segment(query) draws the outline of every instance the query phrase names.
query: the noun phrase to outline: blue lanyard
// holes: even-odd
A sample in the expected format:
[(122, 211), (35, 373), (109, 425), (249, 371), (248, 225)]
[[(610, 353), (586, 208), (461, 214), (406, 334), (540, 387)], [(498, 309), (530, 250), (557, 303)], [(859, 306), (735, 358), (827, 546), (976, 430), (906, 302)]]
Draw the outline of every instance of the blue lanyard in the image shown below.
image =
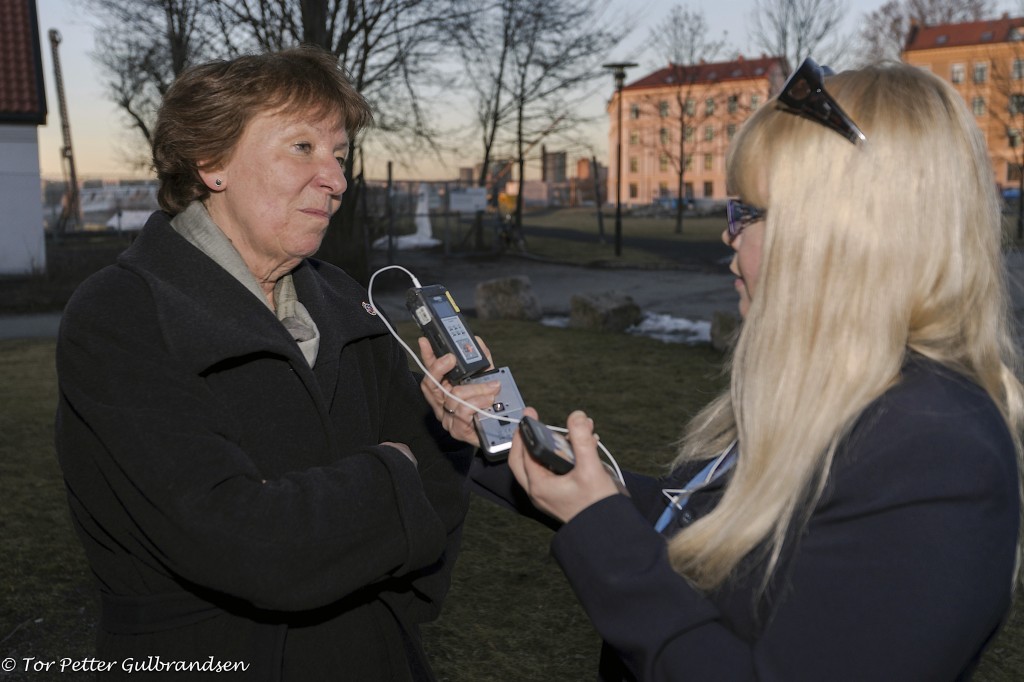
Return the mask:
[(670, 498), (668, 505), (655, 524), (655, 531), (662, 532), (679, 515), (688, 502), (691, 495), (709, 484), (727, 472), (735, 463), (738, 451), (737, 442), (733, 441), (719, 456), (712, 460), (681, 489), (664, 489), (663, 493)]

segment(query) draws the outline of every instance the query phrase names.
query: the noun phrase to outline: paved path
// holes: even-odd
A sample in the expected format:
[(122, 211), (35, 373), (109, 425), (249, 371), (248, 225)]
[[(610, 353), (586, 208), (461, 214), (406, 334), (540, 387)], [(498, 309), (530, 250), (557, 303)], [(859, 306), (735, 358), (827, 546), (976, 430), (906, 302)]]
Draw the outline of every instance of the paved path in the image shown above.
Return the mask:
[[(489, 257), (445, 257), (435, 252), (406, 251), (397, 253), (396, 262), (414, 273), (422, 284), (445, 284), (462, 307), (472, 310), (475, 306), (475, 286), (481, 281), (513, 275), (527, 275), (545, 314), (568, 315), (572, 294), (616, 291), (629, 295), (646, 311), (694, 320), (710, 320), (717, 310), (735, 311), (737, 298), (732, 279), (722, 262), (690, 262), (676, 269), (651, 270), (647, 269), (591, 268), (549, 263), (515, 256)], [(58, 312), (30, 315), (0, 316), (0, 339), (54, 337), (60, 320)], [(402, 320), (407, 314), (404, 307), (405, 290), (411, 285), (406, 275), (396, 272), (385, 272), (374, 283), (374, 301), (394, 319)], [(1024, 319), (1024, 253), (1014, 251), (1006, 256), (1011, 278), (1011, 291), (1018, 320)], [(385, 266), (384, 254), (374, 254), (374, 267)]]
[(52, 338), (56, 336), (60, 321), (60, 313), (43, 313), (19, 315), (0, 315), (0, 340), (24, 338)]
[[(515, 256), (479, 258), (441, 258), (422, 253), (401, 252), (395, 262), (413, 273), (422, 284), (443, 284), (450, 290), (460, 306), (472, 311), (475, 306), (475, 287), (480, 282), (501, 277), (520, 275), (528, 277), (544, 313), (552, 315), (568, 315), (573, 294), (593, 294), (616, 291), (630, 296), (646, 311), (697, 320), (710, 320), (716, 310), (735, 310), (737, 297), (731, 276), (723, 263), (715, 267), (660, 269), (589, 268), (543, 262)], [(386, 271), (376, 279), (373, 292), (375, 303), (394, 319), (403, 319), (408, 314), (404, 309), (405, 292), (412, 283), (404, 273)]]

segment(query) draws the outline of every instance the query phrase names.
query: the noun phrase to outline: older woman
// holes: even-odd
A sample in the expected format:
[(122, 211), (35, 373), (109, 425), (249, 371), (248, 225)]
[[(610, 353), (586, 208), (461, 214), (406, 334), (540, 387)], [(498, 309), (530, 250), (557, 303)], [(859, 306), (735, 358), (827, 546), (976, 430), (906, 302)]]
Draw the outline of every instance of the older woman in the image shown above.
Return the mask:
[(357, 283), (335, 268), (312, 259), (347, 186), (343, 171), (350, 137), (371, 120), (370, 110), (328, 54), (312, 49), (296, 49), (198, 66), (184, 73), (167, 92), (155, 130), (153, 150), (162, 207), (116, 264), (83, 283), (65, 311), (58, 347), (59, 395), (57, 444), (74, 522), (98, 583), (103, 611), (97, 634), (101, 660), (141, 662), (165, 674), (209, 659), (243, 665), (253, 680), (430, 679), (417, 625), (436, 616), (446, 591), (466, 506), (464, 475), (468, 459), (428, 428), (430, 413), (402, 356)]
[[(1014, 588), (1021, 503), (1018, 462), (1024, 411), (1017, 356), (1008, 327), (1008, 304), (1001, 252), (1000, 212), (984, 143), (960, 96), (938, 78), (914, 67), (889, 63), (825, 78), (810, 59), (789, 80), (775, 101), (755, 112), (735, 140), (728, 159), (729, 184), (739, 198), (731, 203), (725, 240), (735, 251), (732, 267), (745, 321), (733, 355), (730, 388), (692, 420), (670, 474), (662, 480), (627, 475), (630, 498), (619, 493), (597, 458), (593, 423), (579, 411), (567, 420), (577, 466), (560, 477), (531, 460), (517, 439), (510, 451), (508, 467), (537, 507), (564, 523), (554, 536), (553, 552), (604, 641), (602, 680), (965, 680), (1008, 613)], [(448, 429), (469, 440), (466, 406), (448, 407), (429, 383), (422, 386)], [(423, 344), (433, 375), (442, 377), (452, 361), (433, 358)], [(494, 491), (501, 491), (499, 469), (477, 474)], [(488, 396), (476, 387), (455, 389), (465, 397), (486, 404)]]

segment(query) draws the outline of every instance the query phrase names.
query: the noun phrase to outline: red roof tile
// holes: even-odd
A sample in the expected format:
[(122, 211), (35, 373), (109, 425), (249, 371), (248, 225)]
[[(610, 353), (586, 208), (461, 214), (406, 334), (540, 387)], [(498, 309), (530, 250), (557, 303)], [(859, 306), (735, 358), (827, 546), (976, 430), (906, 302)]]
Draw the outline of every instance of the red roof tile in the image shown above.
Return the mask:
[(961, 46), (992, 44), (1018, 41), (1024, 38), (1024, 32), (1017, 31), (1024, 26), (1024, 17), (1012, 18), (1005, 15), (999, 19), (950, 24), (912, 26), (907, 39), (905, 51)]
[(770, 77), (773, 68), (777, 67), (780, 74), (784, 76), (789, 72), (788, 62), (783, 57), (763, 57), (755, 59), (746, 59), (742, 57), (732, 61), (711, 63), (702, 63), (688, 66), (684, 65), (672, 64), (625, 86), (623, 90), (654, 88), (675, 85), (681, 83), (713, 83), (749, 79)]
[(41, 125), (46, 121), (46, 105), (35, 0), (0, 0), (0, 123), (25, 123)]

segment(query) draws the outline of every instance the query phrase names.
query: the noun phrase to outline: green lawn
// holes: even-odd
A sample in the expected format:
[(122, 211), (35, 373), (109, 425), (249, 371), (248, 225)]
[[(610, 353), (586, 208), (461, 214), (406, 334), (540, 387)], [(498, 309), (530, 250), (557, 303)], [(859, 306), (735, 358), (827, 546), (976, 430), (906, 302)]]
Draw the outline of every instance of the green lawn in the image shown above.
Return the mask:
[[(0, 341), (0, 541), (0, 589), (4, 590), (0, 618), (0, 658), (51, 660), (91, 656), (97, 611), (87, 565), (70, 525), (52, 443), (52, 423), (55, 400), (54, 343), (49, 341)], [(550, 531), (474, 497), (451, 592), (440, 620), (425, 630), (426, 643), (440, 678), (452, 682), (503, 680), (546, 682), (595, 678), (599, 641), (548, 552)], [(684, 347), (631, 336), (542, 327), (534, 323), (475, 321), (475, 330), (485, 337), (500, 363), (511, 366), (525, 399), (549, 421), (562, 422), (570, 410), (582, 407), (594, 417), (603, 440), (624, 467), (655, 473), (672, 457), (672, 444), (685, 420), (722, 386), (722, 356), (706, 347)], [(1024, 665), (1024, 622), (1017, 614), (986, 657), (976, 680), (999, 682), (1017, 680)], [(47, 676), (0, 673), (0, 680), (38, 680)], [(404, 337), (414, 335), (410, 325), (401, 326)]]
[[(56, 396), (52, 341), (6, 341), (0, 347), (0, 658), (51, 660), (91, 656), (97, 613), (93, 586), (81, 549), (71, 529), (52, 443), (53, 412)], [(452, 682), (503, 680), (549, 682), (595, 678), (599, 641), (548, 553), (549, 531), (474, 497), (450, 596), (440, 621), (425, 630), (425, 639), (440, 678)], [(672, 446), (687, 418), (722, 387), (722, 357), (708, 348), (667, 345), (645, 338), (543, 327), (530, 323), (475, 321), (474, 330), (484, 336), (500, 363), (512, 367), (523, 396), (550, 422), (561, 422), (573, 408), (586, 409), (595, 419), (603, 440), (624, 467), (654, 473), (672, 458)], [(614, 217), (605, 212), (606, 243), (599, 243), (594, 210), (570, 209), (528, 214), (527, 224), (549, 232), (528, 239), (530, 253), (587, 263), (611, 260)], [(1, 282), (6, 312), (59, 309), (80, 277), (109, 261), (123, 245), (86, 244), (58, 258), (59, 272), (42, 280)], [(1024, 618), (1018, 611), (989, 651), (975, 679), (984, 682), (1019, 681), (1024, 665)], [(717, 241), (724, 223), (721, 216), (686, 221), (683, 235), (675, 235), (673, 219), (626, 216), (624, 234), (678, 241)], [(615, 264), (646, 267), (666, 264), (662, 255), (628, 247)], [(0, 681), (50, 679), (46, 676), (0, 673)], [(573, 229), (586, 238), (568, 241), (557, 236), (558, 229)], [(1006, 217), (1008, 233), (1014, 228), (1013, 216)], [(403, 335), (412, 336), (411, 325), (402, 326)], [(69, 673), (60, 679), (85, 679)]]

